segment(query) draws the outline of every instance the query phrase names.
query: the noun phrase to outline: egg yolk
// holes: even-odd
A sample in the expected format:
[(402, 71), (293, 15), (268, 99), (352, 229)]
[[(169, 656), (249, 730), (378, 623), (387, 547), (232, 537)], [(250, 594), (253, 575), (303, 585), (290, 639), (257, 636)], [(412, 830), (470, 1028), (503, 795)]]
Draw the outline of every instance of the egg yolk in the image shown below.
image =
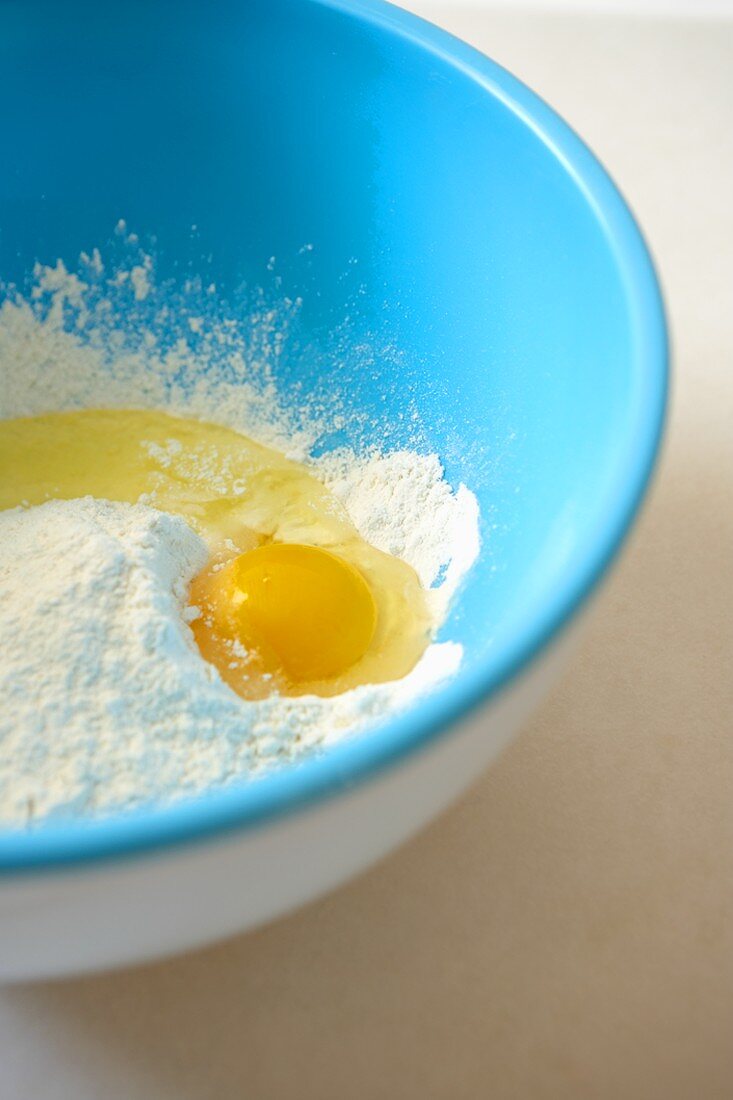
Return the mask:
[[(374, 637), (377, 621), (377, 607), (370, 588), (361, 573), (347, 561), (322, 548), (299, 544), (268, 543), (240, 555), (195, 582), (190, 597), (199, 607), (201, 615), (192, 625), (200, 650), (216, 664), (259, 680), (264, 676), (285, 676), (293, 685), (329, 680), (343, 675), (364, 656)], [(232, 661), (221, 660), (227, 650)]]

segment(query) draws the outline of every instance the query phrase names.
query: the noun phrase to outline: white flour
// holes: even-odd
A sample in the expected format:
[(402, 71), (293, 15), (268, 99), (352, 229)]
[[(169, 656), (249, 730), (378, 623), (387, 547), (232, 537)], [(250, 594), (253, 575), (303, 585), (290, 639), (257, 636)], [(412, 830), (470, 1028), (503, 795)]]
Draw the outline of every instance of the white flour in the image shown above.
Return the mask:
[[(4, 702), (0, 725), (0, 823), (18, 825), (50, 815), (86, 815), (176, 798), (247, 777), (355, 732), (411, 701), (457, 669), (462, 648), (450, 642), (431, 645), (415, 670), (400, 682), (358, 688), (335, 698), (272, 698), (256, 702), (240, 700), (199, 656), (185, 621), (186, 584), (205, 561), (205, 546), (183, 520), (140, 506), (86, 499), (0, 513), (0, 688)], [(38, 269), (35, 289), (24, 299), (6, 300), (0, 308), (0, 418), (86, 406), (151, 406), (224, 423), (303, 460), (323, 426), (295, 415), (281, 400), (269, 376), (269, 355), (278, 342), (277, 321), (268, 313), (258, 319), (272, 339), (254, 356), (230, 321), (212, 323), (189, 311), (188, 326), (200, 343), (194, 348), (181, 339), (163, 346), (158, 327), (136, 326), (136, 343), (115, 336), (123, 291), (144, 305), (156, 292), (148, 258), (106, 280), (104, 296), (98, 293), (104, 267), (97, 252), (86, 263), (98, 289), (62, 268)], [(404, 450), (360, 458), (343, 450), (315, 460), (319, 475), (344, 503), (360, 533), (374, 545), (409, 562), (432, 591), (439, 613), (479, 550), (476, 498), (463, 487), (453, 494), (436, 457)], [(202, 373), (202, 363), (213, 363), (217, 369)]]
[(438, 646), (412, 674), (397, 684), (360, 688), (335, 699), (267, 699), (254, 703), (240, 700), (198, 654), (184, 614), (188, 581), (207, 561), (206, 545), (182, 519), (143, 506), (83, 499), (0, 512), (0, 633), (5, 640), (0, 679), (3, 707), (0, 719), (0, 822), (14, 823), (51, 814), (89, 813), (193, 793), (253, 773), (362, 726), (388, 708), (405, 704), (426, 685), (455, 668), (461, 655), (457, 646)]

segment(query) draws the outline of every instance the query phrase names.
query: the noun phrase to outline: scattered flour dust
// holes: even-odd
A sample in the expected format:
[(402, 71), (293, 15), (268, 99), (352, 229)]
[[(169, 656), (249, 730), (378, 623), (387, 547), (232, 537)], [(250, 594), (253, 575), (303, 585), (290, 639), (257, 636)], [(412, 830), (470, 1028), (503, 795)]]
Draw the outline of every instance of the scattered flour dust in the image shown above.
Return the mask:
[[(49, 817), (87, 816), (167, 801), (252, 777), (354, 733), (408, 704), (459, 668), (462, 647), (452, 642), (433, 643), (410, 675), (393, 683), (359, 687), (336, 697), (240, 699), (199, 655), (187, 622), (187, 583), (206, 562), (206, 546), (183, 519), (147, 507), (86, 498), (0, 512), (0, 693), (0, 825), (18, 826)], [(35, 287), (25, 297), (9, 295), (0, 307), (0, 418), (71, 408), (102, 406), (154, 407), (224, 423), (303, 461), (323, 429), (314, 419), (298, 418), (282, 400), (269, 374), (281, 320), (266, 312), (251, 319), (272, 338), (253, 347), (230, 320), (213, 322), (184, 309), (186, 327), (199, 344), (163, 337), (166, 306), (156, 302), (153, 265), (146, 255), (126, 270), (107, 273), (97, 250), (87, 260), (84, 278), (58, 266), (37, 269)], [(408, 561), (432, 593), (438, 619), (478, 551), (478, 512), (475, 498), (464, 486), (452, 493), (437, 457), (406, 450), (363, 455), (339, 449), (311, 462), (324, 482), (342, 500), (360, 534), (378, 548)], [(119, 333), (123, 310), (133, 315), (135, 340)], [(135, 305), (151, 307), (157, 312), (147, 328), (134, 313)]]

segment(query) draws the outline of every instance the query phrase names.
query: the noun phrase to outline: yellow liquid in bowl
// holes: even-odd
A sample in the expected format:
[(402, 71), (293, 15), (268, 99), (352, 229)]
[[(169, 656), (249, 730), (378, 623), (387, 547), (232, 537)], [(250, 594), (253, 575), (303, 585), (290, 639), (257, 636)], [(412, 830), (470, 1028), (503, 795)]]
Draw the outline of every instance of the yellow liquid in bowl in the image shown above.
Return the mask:
[(223, 679), (244, 698), (259, 698), (272, 693), (333, 695), (359, 685), (400, 679), (413, 668), (429, 642), (433, 623), (424, 589), (411, 566), (370, 546), (358, 534), (338, 499), (304, 466), (232, 430), (211, 423), (143, 410), (93, 409), (0, 421), (0, 509), (87, 496), (147, 505), (184, 517), (207, 543), (211, 557), (207, 568), (192, 582), (190, 600), (202, 613), (190, 624), (202, 655), (216, 665)]

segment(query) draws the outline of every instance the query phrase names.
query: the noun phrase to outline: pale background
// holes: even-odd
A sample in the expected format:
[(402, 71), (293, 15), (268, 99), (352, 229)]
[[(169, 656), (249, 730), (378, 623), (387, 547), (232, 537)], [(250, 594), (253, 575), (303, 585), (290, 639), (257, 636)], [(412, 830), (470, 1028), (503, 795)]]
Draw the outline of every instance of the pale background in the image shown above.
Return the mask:
[[(564, 114), (596, 149), (629, 197), (646, 230), (662, 271), (674, 328), (676, 388), (666, 455), (653, 500), (571, 671), (532, 724), (463, 801), (404, 850), (347, 888), (260, 933), (176, 961), (105, 977), (0, 992), (0, 1100), (592, 1100), (729, 1100), (733, 1095), (733, 64), (733, 21), (690, 15), (690, 3), (682, 18), (661, 14), (659, 0), (645, 0), (643, 18), (608, 13), (612, 0), (562, 14), (519, 11), (505, 2), (496, 9), (432, 3), (423, 10), (518, 73)], [(731, 10), (726, 0), (711, 0), (703, 10)]]

